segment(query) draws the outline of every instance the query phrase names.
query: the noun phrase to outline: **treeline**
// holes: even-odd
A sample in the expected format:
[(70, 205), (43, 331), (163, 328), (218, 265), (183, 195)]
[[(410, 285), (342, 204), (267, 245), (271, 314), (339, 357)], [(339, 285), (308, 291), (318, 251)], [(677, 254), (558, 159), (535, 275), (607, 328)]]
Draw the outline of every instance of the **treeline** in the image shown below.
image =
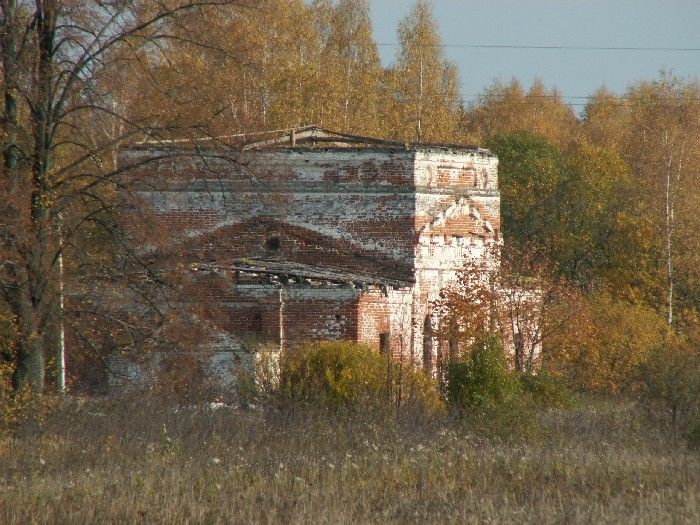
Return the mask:
[[(166, 51), (149, 53), (147, 80), (126, 82), (125, 104), (141, 115), (156, 107), (163, 124), (194, 125), (203, 132), (215, 134), (246, 133), (314, 124), (342, 131), (408, 141), (474, 143), (491, 148), (500, 158), (500, 182), (506, 255), (527, 252), (551, 263), (555, 273), (573, 283), (585, 299), (586, 310), (575, 333), (588, 335), (571, 342), (572, 348), (561, 349), (582, 386), (619, 391), (633, 383), (638, 366), (672, 339), (694, 349), (700, 341), (697, 313), (700, 308), (700, 89), (697, 80), (678, 79), (667, 73), (632, 84), (622, 95), (601, 88), (590, 96), (580, 114), (564, 101), (558, 90), (536, 82), (527, 89), (516, 80), (491, 85), (472, 104), (462, 101), (456, 66), (446, 60), (429, 2), (419, 0), (397, 28), (398, 45), (393, 65), (383, 67), (372, 32), (369, 4), (366, 0), (266, 0), (223, 10), (201, 12), (186, 25), (172, 28), (181, 38), (170, 42)], [(207, 34), (208, 49), (188, 40), (188, 34)]]
[[(133, 67), (108, 68), (102, 81), (135, 121), (147, 117), (164, 129), (195, 129), (210, 135), (244, 134), (314, 124), (337, 130), (406, 141), (470, 143), (489, 147), (499, 154), (505, 245), (530, 246), (555, 262), (560, 271), (587, 291), (606, 289), (617, 298), (649, 304), (673, 320), (673, 306), (678, 313), (700, 307), (700, 246), (698, 200), (700, 140), (700, 87), (696, 80), (677, 79), (663, 72), (658, 79), (636, 82), (621, 96), (602, 88), (590, 96), (580, 114), (564, 102), (560, 93), (537, 82), (525, 89), (516, 79), (507, 84), (496, 82), (469, 105), (461, 99), (457, 67), (446, 60), (429, 2), (419, 0), (397, 28), (398, 46), (393, 64), (383, 68), (373, 36), (368, 0), (262, 0), (201, 11), (183, 21), (176, 19), (168, 27), (174, 37), (164, 46), (140, 48), (137, 60), (124, 60)], [(192, 35), (206, 35), (206, 46)]]
[[(461, 98), (457, 67), (446, 59), (429, 1), (419, 0), (397, 29), (398, 46), (392, 66), (381, 65), (367, 0), (172, 0), (157, 2), (134, 0), (104, 4), (40, 0), (3, 5), (0, 21), (3, 32), (2, 181), (0, 266), (0, 330), (6, 335), (0, 345), (18, 384), (44, 385), (44, 354), (57, 345), (45, 341), (56, 333), (60, 286), (59, 257), (65, 255), (65, 279), (78, 276), (135, 286), (106, 251), (112, 248), (134, 264), (141, 264), (114, 225), (119, 174), (115, 155), (121, 145), (138, 140), (246, 134), (313, 124), (337, 130), (399, 140), (479, 144), (492, 148), (499, 157), (506, 256), (525, 251), (551, 263), (555, 274), (573, 284), (583, 297), (587, 312), (576, 332), (588, 335), (557, 349), (582, 386), (618, 391), (656, 350), (673, 345), (698, 352), (700, 298), (700, 89), (697, 80), (678, 79), (668, 74), (633, 84), (621, 95), (602, 89), (591, 95), (580, 114), (564, 102), (560, 93), (537, 82), (527, 89), (517, 81), (493, 84), (469, 105)], [(126, 342), (148, 337), (119, 318), (115, 329), (129, 332)]]
[[(461, 104), (457, 68), (445, 59), (438, 31), (428, 3), (420, 1), (398, 27), (399, 48), (394, 66), (387, 68), (382, 66), (373, 36), (368, 0), (260, 0), (196, 13), (184, 24), (174, 23), (169, 29), (176, 37), (163, 49), (138, 50), (138, 66), (128, 73), (121, 67), (119, 75), (126, 75), (120, 103), (129, 107), (135, 116), (157, 113), (162, 125), (200, 126), (203, 132), (214, 134), (249, 133), (314, 124), (339, 131), (407, 140), (444, 141), (456, 140), (455, 132), (460, 127)], [(109, 87), (115, 84), (110, 74), (104, 81)]]

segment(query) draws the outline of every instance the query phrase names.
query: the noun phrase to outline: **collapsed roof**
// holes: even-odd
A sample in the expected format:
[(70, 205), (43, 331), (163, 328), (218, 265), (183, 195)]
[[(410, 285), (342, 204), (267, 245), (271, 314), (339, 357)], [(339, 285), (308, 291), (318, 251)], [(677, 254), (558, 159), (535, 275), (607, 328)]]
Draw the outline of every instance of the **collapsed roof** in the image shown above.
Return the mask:
[(234, 147), (244, 151), (259, 150), (275, 148), (384, 148), (410, 150), (419, 149), (444, 149), (465, 150), (489, 156), (493, 155), (489, 150), (473, 145), (442, 143), (405, 142), (358, 135), (334, 131), (315, 126), (302, 127), (252, 133), (244, 133), (224, 136), (192, 138), (168, 140), (155, 140), (139, 142), (129, 147), (134, 148), (168, 147), (193, 148), (223, 146)]
[(267, 277), (271, 282), (283, 285), (292, 284), (305, 284), (320, 283), (346, 285), (357, 288), (365, 289), (368, 285), (398, 289), (409, 287), (411, 282), (392, 279), (325, 266), (304, 264), (293, 262), (265, 259), (240, 258), (228, 264), (213, 264), (205, 263), (192, 265), (192, 269), (196, 271), (232, 272), (246, 274), (254, 276), (262, 275)]

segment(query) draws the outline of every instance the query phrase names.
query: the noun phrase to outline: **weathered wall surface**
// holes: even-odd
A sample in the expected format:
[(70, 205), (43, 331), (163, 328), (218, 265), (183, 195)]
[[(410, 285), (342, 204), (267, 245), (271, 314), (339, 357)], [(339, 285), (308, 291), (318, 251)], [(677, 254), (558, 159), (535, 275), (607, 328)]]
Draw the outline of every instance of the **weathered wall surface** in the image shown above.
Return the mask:
[(227, 332), (245, 345), (252, 347), (259, 343), (272, 343), (286, 349), (304, 340), (317, 340), (340, 339), (355, 340), (357, 336), (357, 305), (362, 289), (330, 285), (289, 284), (284, 286), (267, 283), (238, 283), (232, 272), (222, 272), (216, 273), (199, 272), (195, 285), (199, 294), (196, 301), (206, 305), (206, 318), (220, 330)]
[(435, 331), (439, 326), (440, 321), (433, 312), (432, 304), (439, 299), (440, 291), (454, 283), (460, 270), (471, 261), (480, 261), (493, 256), (493, 246), (500, 246), (500, 195), (498, 191), (497, 158), (485, 150), (468, 151), (427, 148), (417, 152), (415, 164), (416, 200), (415, 230), (417, 235), (414, 260), (415, 281), (414, 298), (414, 353), (422, 358), (427, 351), (432, 364), (438, 363), (443, 356), (438, 355), (439, 347), (437, 340), (428, 336), (424, 338), (424, 329), (428, 323)]
[[(181, 239), (225, 229), (234, 230), (236, 241), (231, 244), (232, 256), (248, 256), (251, 250), (261, 247), (259, 231), (248, 236), (247, 230), (236, 226), (260, 221), (270, 228), (270, 235), (275, 235), (273, 224), (282, 224), (324, 237), (344, 246), (348, 252), (369, 251), (407, 268), (413, 261), (413, 250), (415, 195), (413, 189), (413, 152), (401, 150), (371, 150), (343, 149), (321, 150), (283, 149), (266, 152), (249, 153), (237, 160), (237, 164), (216, 159), (205, 162), (195, 157), (163, 160), (146, 164), (139, 169), (140, 189), (138, 195), (171, 232), (171, 236)], [(123, 152), (122, 163), (134, 163), (145, 154), (141, 150)], [(242, 244), (246, 253), (233, 253)], [(295, 256), (294, 250), (287, 250), (286, 257)]]
[(357, 340), (380, 350), (380, 336), (385, 333), (388, 337), (389, 351), (393, 357), (397, 359), (402, 358), (407, 360), (411, 358), (413, 313), (413, 293), (411, 288), (397, 290), (391, 289), (386, 290), (378, 289), (372, 289), (362, 294), (358, 303), (358, 323)]
[(404, 352), (420, 360), (428, 344), (431, 364), (438, 361), (436, 342), (423, 337), (427, 317), (434, 330), (439, 324), (431, 309), (441, 290), (453, 283), (459, 270), (471, 259), (489, 257), (489, 246), (500, 246), (500, 202), (496, 157), (486, 150), (417, 146), (406, 148), (286, 148), (249, 152), (230, 156), (212, 153), (206, 158), (184, 155), (174, 156), (154, 148), (136, 148), (123, 153), (122, 164), (145, 161), (135, 174), (140, 181), (138, 193), (148, 212), (168, 230), (169, 244), (186, 260), (226, 262), (241, 257), (269, 258), (366, 272), (373, 275), (414, 282), (411, 288), (361, 291), (341, 287), (315, 288), (236, 287), (235, 297), (210, 297), (220, 310), (221, 327), (237, 335), (258, 334), (261, 338), (289, 344), (306, 339), (355, 339), (379, 347), (380, 334), (389, 334), (392, 354)]
[[(259, 219), (252, 219), (210, 231), (182, 242), (174, 242), (168, 248), (174, 253), (176, 258), (182, 258), (186, 264), (193, 261), (226, 263), (240, 257), (246, 257), (264, 259), (274, 259), (312, 265), (330, 266), (352, 272), (367, 273), (393, 279), (410, 279), (412, 275), (412, 265), (406, 262), (397, 261), (376, 250), (364, 248), (305, 229), (275, 220)], [(270, 239), (277, 239), (275, 247), (268, 246)]]
[(422, 191), (435, 190), (461, 192), (473, 190), (498, 191), (497, 158), (487, 150), (479, 149), (468, 149), (421, 146), (416, 148), (415, 161), (415, 183), (418, 189)]
[(257, 380), (261, 365), (273, 368), (269, 371), (273, 374), (277, 373), (279, 352), (270, 353), (269, 363), (260, 362), (268, 357), (262, 353), (255, 353), (233, 350), (234, 351), (188, 352), (155, 352), (139, 356), (118, 354), (111, 354), (107, 360), (108, 373), (106, 383), (107, 393), (113, 395), (126, 394), (135, 389), (158, 387), (158, 380), (168, 373), (168, 369), (179, 362), (186, 372), (188, 368), (194, 368), (201, 377), (196, 379), (206, 382), (209, 388), (221, 394), (226, 394), (225, 399), (232, 400), (235, 387), (240, 380)]
[(288, 348), (299, 342), (306, 340), (357, 340), (357, 302), (362, 292), (358, 289), (331, 287), (303, 288), (282, 288), (283, 310), (283, 326), (284, 348)]

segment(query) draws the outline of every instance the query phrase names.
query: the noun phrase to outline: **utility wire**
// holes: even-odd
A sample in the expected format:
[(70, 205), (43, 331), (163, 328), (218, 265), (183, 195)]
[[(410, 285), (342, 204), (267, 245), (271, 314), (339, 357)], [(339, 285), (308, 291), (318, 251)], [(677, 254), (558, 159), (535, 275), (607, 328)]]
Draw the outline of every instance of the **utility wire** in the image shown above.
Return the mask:
[[(543, 100), (551, 99), (560, 101), (563, 105), (572, 106), (584, 107), (595, 100), (595, 94), (587, 96), (574, 96), (559, 94), (529, 94), (525, 92), (517, 96), (517, 100), (510, 98), (508, 93), (488, 94), (480, 94), (463, 96), (462, 101), (468, 103), (479, 105), (485, 103), (493, 103), (498, 104), (503, 102), (508, 104), (519, 105), (531, 105), (538, 104)], [(636, 102), (641, 102), (645, 105), (657, 107), (679, 107), (691, 101), (681, 100), (655, 100), (649, 97), (640, 96), (614, 95), (615, 99), (611, 101), (606, 101), (606, 104), (619, 107), (634, 107)], [(585, 102), (570, 102), (572, 101), (587, 101)]]
[[(536, 105), (541, 102), (537, 100), (520, 100), (516, 101), (502, 100), (494, 100), (493, 104), (506, 103), (512, 105)], [(650, 102), (643, 105), (656, 107), (677, 108), (683, 105), (681, 102), (677, 103)], [(613, 102), (606, 104), (615, 107), (636, 107), (634, 103), (622, 100), (622, 101)], [(576, 102), (567, 102), (562, 100), (561, 103), (566, 106), (580, 107), (584, 107), (588, 106), (588, 103)], [(474, 99), (464, 98), (462, 102), (479, 105), (483, 102), (481, 99)]]
[[(675, 52), (700, 52), (700, 47), (645, 47), (623, 46), (574, 46), (552, 45), (524, 45), (492, 44), (437, 44), (433, 46), (420, 45), (415, 47), (433, 47), (456, 48), (487, 49), (522, 49), (545, 50), (578, 50), (601, 51), (652, 51)], [(400, 47), (401, 45), (397, 43), (378, 43), (377, 46), (384, 47)]]

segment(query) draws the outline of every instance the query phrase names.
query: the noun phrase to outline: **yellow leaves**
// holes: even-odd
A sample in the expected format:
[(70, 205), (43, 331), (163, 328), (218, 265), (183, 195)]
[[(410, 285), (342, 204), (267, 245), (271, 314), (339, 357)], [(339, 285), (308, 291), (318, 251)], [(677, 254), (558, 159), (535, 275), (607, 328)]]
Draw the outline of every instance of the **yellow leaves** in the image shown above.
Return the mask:
[[(420, 15), (403, 21), (401, 32), (402, 45), (396, 70), (382, 69), (373, 35), (369, 2), (353, 0), (305, 2), (300, 0), (265, 0), (255, 9), (242, 9), (235, 5), (199, 11), (190, 17), (187, 25), (177, 25), (169, 30), (181, 38), (153, 54), (129, 63), (128, 76), (140, 90), (124, 90), (120, 94), (132, 120), (155, 115), (161, 124), (204, 127), (212, 135), (286, 128), (312, 124), (358, 134), (416, 141), (419, 119), (422, 141), (454, 142), (459, 116), (459, 83), (456, 68), (444, 60), (436, 27), (426, 3), (419, 6)], [(118, 84), (125, 72), (121, 70), (107, 75), (104, 82)], [(203, 46), (191, 42), (192, 35), (207, 35)]]
[[(417, 408), (440, 409), (442, 405), (435, 381), (411, 364), (403, 364), (391, 361), (367, 345), (340, 341), (323, 341), (305, 343), (288, 351), (283, 357), (281, 364), (281, 380), (283, 394), (298, 401), (320, 401), (336, 407), (360, 404), (364, 406), (386, 406), (387, 399), (407, 404), (413, 403)], [(391, 398), (398, 395), (402, 396), (402, 400)]]
[(588, 336), (552, 355), (549, 364), (555, 370), (566, 375), (573, 384), (583, 389), (614, 393), (627, 392), (636, 388), (639, 367), (648, 360), (654, 351), (662, 346), (667, 329), (663, 315), (642, 303), (636, 303), (619, 300), (607, 294), (602, 294), (589, 297), (588, 308), (593, 321), (592, 331)]
[(391, 137), (401, 140), (431, 142), (453, 142), (459, 116), (459, 84), (456, 68), (445, 59), (437, 26), (428, 3), (420, 0), (415, 6), (411, 13), (399, 23), (398, 34), (400, 46), (397, 52), (397, 64), (391, 78), (390, 91), (394, 104), (388, 116), (387, 124), (391, 131)]
[(480, 98), (479, 105), (471, 113), (472, 126), (480, 133), (482, 143), (493, 136), (520, 131), (526, 131), (540, 136), (559, 146), (565, 145), (572, 138), (576, 125), (576, 119), (573, 110), (564, 103), (556, 89), (549, 90), (539, 81), (535, 81), (527, 92), (517, 79), (507, 84), (496, 82), (486, 89)]

